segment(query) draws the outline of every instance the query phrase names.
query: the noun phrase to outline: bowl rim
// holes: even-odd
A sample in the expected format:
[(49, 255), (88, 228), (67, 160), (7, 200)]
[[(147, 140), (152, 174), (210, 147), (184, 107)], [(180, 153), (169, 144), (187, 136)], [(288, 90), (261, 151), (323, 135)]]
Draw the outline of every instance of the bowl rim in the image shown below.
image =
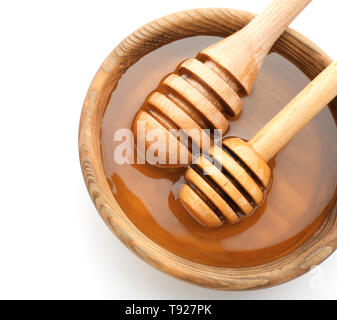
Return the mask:
[[(224, 290), (249, 290), (270, 287), (289, 281), (305, 273), (323, 261), (334, 252), (337, 246), (337, 202), (331, 202), (330, 207), (331, 212), (321, 227), (315, 232), (313, 236), (297, 249), (283, 257), (271, 262), (254, 267), (234, 268), (226, 268), (209, 266), (193, 262), (178, 256), (159, 246), (137, 229), (120, 208), (111, 191), (105, 176), (101, 156), (100, 141), (101, 121), (106, 107), (111, 95), (123, 73), (133, 64), (146, 54), (166, 44), (184, 38), (201, 35), (218, 36), (225, 37), (244, 27), (255, 15), (248, 12), (234, 9), (216, 8), (204, 8), (187, 10), (171, 14), (155, 20), (138, 29), (121, 42), (105, 60), (97, 72), (88, 90), (83, 107), (80, 121), (78, 142), (80, 162), (84, 179), (90, 196), (99, 213), (112, 232), (131, 250), (142, 259), (158, 269), (175, 277), (205, 287)], [(311, 80), (332, 61), (323, 51), (300, 33), (288, 28), (271, 50), (278, 53), (299, 67)], [(337, 98), (329, 106), (336, 120), (337, 112)]]

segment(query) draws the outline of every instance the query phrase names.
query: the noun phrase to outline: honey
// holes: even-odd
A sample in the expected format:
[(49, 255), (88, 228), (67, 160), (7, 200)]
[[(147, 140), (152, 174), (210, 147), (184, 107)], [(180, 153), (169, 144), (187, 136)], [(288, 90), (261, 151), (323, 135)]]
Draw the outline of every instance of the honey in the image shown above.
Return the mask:
[[(165, 75), (173, 71), (182, 60), (194, 56), (202, 49), (220, 39), (215, 37), (196, 37), (178, 41), (150, 53), (135, 64), (123, 75), (111, 97), (102, 120), (101, 145), (103, 163), (106, 177), (113, 193), (121, 208), (136, 227), (157, 244), (184, 258), (207, 265), (227, 267), (240, 267), (257, 265), (271, 261), (294, 250), (309, 238), (322, 223), (329, 211), (329, 207), (336, 197), (337, 165), (337, 134), (336, 121), (327, 107), (301, 131), (276, 157), (270, 164), (273, 171), (273, 181), (265, 202), (254, 214), (234, 225), (228, 224), (216, 229), (207, 229), (198, 224), (184, 209), (177, 198), (180, 186), (183, 182), (184, 168), (176, 170), (161, 169), (147, 164), (119, 165), (114, 161), (114, 152), (120, 142), (114, 142), (114, 133), (121, 128), (130, 128), (134, 117), (146, 97), (158, 84)], [(238, 120), (230, 121), (230, 128), (226, 135), (249, 139), (301, 90), (310, 81), (305, 75), (287, 60), (276, 54), (271, 54), (265, 61), (251, 95), (243, 99), (243, 110)]]

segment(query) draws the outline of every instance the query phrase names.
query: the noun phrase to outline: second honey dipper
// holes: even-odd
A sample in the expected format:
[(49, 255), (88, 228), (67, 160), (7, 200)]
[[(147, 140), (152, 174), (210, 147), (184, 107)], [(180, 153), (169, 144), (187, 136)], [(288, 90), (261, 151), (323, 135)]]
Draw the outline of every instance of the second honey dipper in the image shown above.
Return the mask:
[[(191, 143), (183, 142), (173, 131), (183, 129), (186, 134), (191, 130), (198, 130), (200, 134), (190, 135), (193, 144), (200, 147), (205, 140), (209, 139), (201, 129), (220, 129), (224, 134), (228, 127), (227, 118), (234, 118), (238, 116), (241, 110), (242, 102), (240, 97), (250, 93), (255, 82), (259, 69), (274, 43), (285, 30), (287, 26), (312, 0), (273, 0), (264, 11), (249, 23), (245, 28), (205, 49), (195, 58), (187, 60), (180, 64), (174, 73), (167, 76), (153, 93), (148, 96), (143, 107), (136, 116), (132, 126), (137, 142), (145, 146), (145, 153), (151, 144), (146, 137), (146, 133), (153, 129), (160, 130), (165, 133), (167, 143), (177, 139), (175, 148), (166, 147), (167, 153), (158, 157), (158, 161), (152, 164), (170, 168), (186, 166), (187, 162), (181, 163), (179, 154), (183, 152), (188, 154), (188, 162), (192, 160)], [(169, 152), (177, 154), (174, 158), (178, 161), (170, 161)], [(144, 130), (137, 130), (139, 123), (144, 124)], [(144, 153), (143, 158), (147, 158)]]
[(238, 138), (230, 138), (222, 140), (222, 148), (215, 145), (210, 148), (209, 155), (202, 155), (186, 170), (185, 177), (187, 182), (182, 186), (179, 196), (181, 203), (185, 208), (198, 222), (207, 227), (219, 227), (226, 220), (232, 223), (239, 221), (240, 217), (251, 214), (256, 206), (260, 205), (264, 198), (264, 191), (270, 183), (271, 172), (267, 162), (273, 158), (279, 150), (283, 148), (299, 130), (300, 130), (337, 95), (337, 61), (335, 61), (320, 74), (283, 109), (248, 142), (242, 140)]

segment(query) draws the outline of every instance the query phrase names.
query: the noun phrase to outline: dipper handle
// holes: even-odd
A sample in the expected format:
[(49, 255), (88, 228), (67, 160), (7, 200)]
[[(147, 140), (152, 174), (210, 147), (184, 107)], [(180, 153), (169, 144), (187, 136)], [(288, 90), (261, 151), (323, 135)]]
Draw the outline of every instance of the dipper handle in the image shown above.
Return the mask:
[(277, 152), (281, 149), (312, 119), (337, 95), (337, 60), (332, 63), (323, 71), (306, 87), (285, 107), (248, 142), (258, 154), (267, 162), (275, 156)]
[(281, 35), (285, 31), (287, 27), (295, 18), (312, 0), (274, 0), (264, 9), (265, 10), (249, 23), (246, 28), (242, 29), (242, 33), (245, 37), (252, 45), (256, 51), (257, 64), (261, 64), (275, 42)]
[(299, 13), (312, 1), (310, 0), (273, 0), (266, 8), (245, 27), (232, 35), (201, 51), (199, 58), (204, 62), (209, 60), (216, 64), (225, 72), (232, 87), (239, 95), (243, 96), (247, 95), (251, 92), (261, 65), (275, 42)]

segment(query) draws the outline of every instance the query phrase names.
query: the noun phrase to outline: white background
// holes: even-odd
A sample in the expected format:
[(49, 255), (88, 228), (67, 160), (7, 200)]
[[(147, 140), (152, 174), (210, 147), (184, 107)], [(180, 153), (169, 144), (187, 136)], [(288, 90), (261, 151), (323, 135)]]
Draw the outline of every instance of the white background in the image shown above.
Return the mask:
[[(243, 9), (259, 13), (269, 0), (226, 0), (112, 1), (40, 1), (0, 1), (0, 67), (1, 107), (0, 126), (1, 152), (0, 163), (2, 171), (0, 177), (0, 298), (34, 298), (153, 299), (258, 299), (337, 298), (337, 253), (325, 261), (320, 268), (291, 282), (275, 288), (249, 292), (222, 292), (203, 289), (172, 278), (147, 265), (122, 245), (103, 223), (90, 200), (84, 185), (79, 165), (77, 147), (77, 133), (81, 107), (88, 87), (96, 71), (103, 60), (122, 39), (142, 25), (165, 14), (196, 7), (225, 7)], [(337, 2), (333, 0), (314, 1), (291, 26), (311, 39), (333, 58), (337, 58), (337, 45), (334, 37), (337, 29), (336, 14)]]

